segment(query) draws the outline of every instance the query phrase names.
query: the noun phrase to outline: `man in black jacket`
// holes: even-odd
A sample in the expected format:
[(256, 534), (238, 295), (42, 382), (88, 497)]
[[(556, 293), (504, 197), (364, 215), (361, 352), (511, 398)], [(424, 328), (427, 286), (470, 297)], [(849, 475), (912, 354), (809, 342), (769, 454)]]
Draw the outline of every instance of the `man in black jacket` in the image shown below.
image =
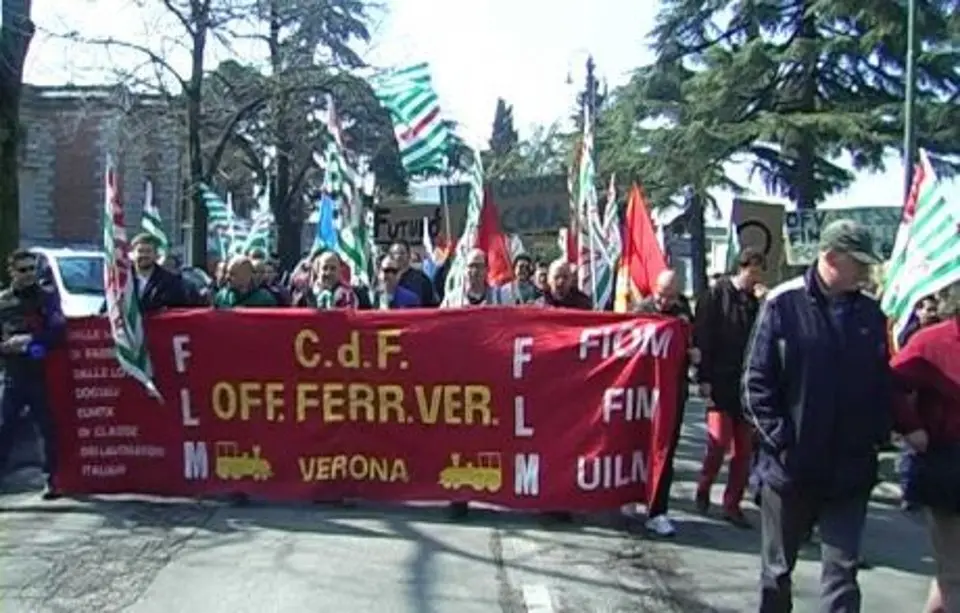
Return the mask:
[(879, 263), (869, 231), (851, 220), (836, 220), (822, 230), (818, 259), (805, 274), (771, 290), (762, 304), (746, 354), (743, 382), (743, 409), (759, 434), (757, 469), (762, 484), (761, 507), (761, 613), (786, 613), (792, 610), (792, 574), (803, 537), (815, 523), (820, 528), (822, 564), (820, 612), (851, 613), (861, 611), (861, 596), (857, 580), (858, 561), (869, 496), (877, 480), (879, 446), (889, 440), (892, 424), (892, 383), (888, 360), (886, 320), (876, 300), (860, 291), (872, 265)]
[(738, 269), (733, 276), (720, 278), (697, 301), (693, 340), (700, 353), (700, 363), (697, 369), (700, 396), (707, 402), (707, 446), (695, 499), (697, 509), (705, 514), (710, 506), (710, 490), (723, 462), (728, 448), (733, 447), (729, 475), (723, 499), (723, 518), (740, 527), (750, 527), (740, 508), (750, 471), (752, 439), (752, 428), (743, 417), (740, 396), (740, 382), (743, 372), (743, 357), (760, 304), (753, 290), (762, 278), (764, 258), (760, 252), (747, 248), (738, 255)]
[(29, 407), (27, 415), (37, 426), (42, 440), (46, 481), (43, 499), (57, 498), (54, 480), (58, 462), (55, 423), (48, 402), (44, 362), (47, 354), (63, 340), (66, 323), (56, 289), (40, 286), (37, 281), (37, 261), (34, 253), (18, 249), (7, 258), (12, 285), (0, 292), (0, 366), (4, 366), (2, 402), (0, 409), (0, 473), (1, 477), (24, 415), (24, 408)]
[(156, 312), (166, 308), (190, 307), (191, 303), (184, 283), (181, 277), (157, 264), (157, 241), (152, 235), (143, 233), (136, 236), (130, 244), (133, 250), (134, 284), (142, 311), (146, 313)]
[[(676, 528), (667, 516), (670, 491), (674, 474), (673, 463), (675, 452), (679, 442), (683, 423), (684, 409), (688, 396), (688, 382), (684, 375), (677, 383), (677, 414), (676, 423), (665, 465), (664, 471), (652, 500), (648, 501), (646, 529), (660, 536), (673, 536)], [(679, 290), (675, 271), (665, 270), (657, 277), (653, 289), (653, 294), (640, 301), (635, 309), (637, 313), (661, 314), (678, 318), (688, 323), (692, 323), (693, 317), (689, 302)], [(698, 352), (692, 350), (689, 360), (696, 363), (699, 359)], [(689, 362), (682, 371), (686, 375)]]

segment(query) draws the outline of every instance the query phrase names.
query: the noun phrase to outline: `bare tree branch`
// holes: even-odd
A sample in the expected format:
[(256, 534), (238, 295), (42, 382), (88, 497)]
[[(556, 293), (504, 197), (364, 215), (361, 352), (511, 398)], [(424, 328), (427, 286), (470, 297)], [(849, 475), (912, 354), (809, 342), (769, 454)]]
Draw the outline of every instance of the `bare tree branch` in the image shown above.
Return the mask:
[(81, 36), (76, 32), (71, 32), (61, 37), (81, 44), (95, 46), (101, 46), (106, 48), (115, 47), (131, 50), (145, 55), (154, 66), (161, 68), (179, 84), (185, 90), (188, 86), (188, 81), (164, 58), (159, 54), (145, 46), (112, 38), (86, 38)]

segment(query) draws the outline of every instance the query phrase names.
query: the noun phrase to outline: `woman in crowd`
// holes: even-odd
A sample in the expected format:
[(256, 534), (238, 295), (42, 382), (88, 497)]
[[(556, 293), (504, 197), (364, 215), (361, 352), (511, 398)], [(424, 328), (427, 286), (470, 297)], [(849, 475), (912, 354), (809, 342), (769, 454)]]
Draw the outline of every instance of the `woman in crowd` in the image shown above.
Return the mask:
[(941, 322), (921, 328), (892, 359), (892, 368), (906, 395), (898, 405), (897, 428), (904, 436), (904, 440), (915, 452), (906, 483), (905, 501), (925, 507), (936, 566), (936, 575), (932, 583), (925, 613), (960, 613), (960, 282), (945, 290), (938, 303)]

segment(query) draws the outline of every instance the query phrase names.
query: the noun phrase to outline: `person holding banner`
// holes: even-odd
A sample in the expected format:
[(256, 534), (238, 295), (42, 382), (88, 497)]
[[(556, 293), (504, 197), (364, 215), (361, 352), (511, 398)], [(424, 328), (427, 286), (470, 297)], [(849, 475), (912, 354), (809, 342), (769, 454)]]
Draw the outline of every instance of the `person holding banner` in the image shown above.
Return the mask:
[(227, 285), (219, 290), (214, 298), (214, 306), (218, 308), (257, 307), (278, 307), (277, 299), (257, 282), (253, 262), (247, 256), (235, 256), (227, 266)]
[(744, 412), (759, 434), (757, 470), (761, 483), (761, 592), (760, 613), (786, 613), (792, 610), (792, 575), (803, 539), (815, 524), (820, 528), (822, 562), (820, 612), (860, 612), (861, 595), (857, 577), (861, 542), (870, 494), (877, 480), (879, 447), (888, 441), (893, 424), (893, 384), (888, 359), (886, 320), (877, 301), (860, 290), (878, 260), (870, 231), (855, 222), (841, 218), (822, 229), (818, 258), (805, 274), (771, 289), (760, 309), (746, 353), (742, 386)]
[(387, 255), (381, 260), (378, 277), (379, 285), (375, 293), (373, 304), (374, 308), (381, 310), (387, 310), (409, 308), (416, 308), (421, 306), (420, 300), (417, 294), (399, 284), (399, 265), (393, 256)]
[(512, 290), (511, 285), (493, 286), (487, 283), (487, 261), (485, 252), (480, 249), (472, 249), (467, 256), (466, 263), (465, 287), (462, 295), (446, 295), (440, 308), (457, 308), (473, 306), (515, 306), (518, 302)]
[(141, 233), (134, 237), (131, 243), (133, 261), (135, 270), (134, 284), (142, 312), (146, 314), (170, 308), (192, 307), (184, 281), (180, 275), (158, 265), (158, 239), (151, 234)]
[[(676, 530), (667, 513), (674, 472), (673, 467), (674, 456), (679, 443), (683, 422), (684, 408), (689, 395), (687, 378), (683, 376), (677, 383), (677, 414), (676, 423), (665, 465), (664, 473), (652, 500), (647, 504), (647, 520), (645, 524), (646, 529), (659, 536), (673, 536)], [(640, 313), (665, 315), (680, 319), (687, 323), (692, 323), (693, 317), (689, 302), (679, 291), (675, 270), (666, 269), (657, 276), (653, 289), (653, 294), (643, 299), (637, 304), (635, 312)], [(686, 373), (690, 363), (699, 363), (699, 351), (691, 346), (688, 363), (681, 372)]]
[(558, 308), (565, 308), (583, 310), (592, 310), (593, 304), (590, 298), (576, 287), (574, 276), (570, 263), (561, 258), (551, 264), (548, 271), (547, 286), (538, 303), (544, 306)]
[(312, 262), (312, 278), (309, 284), (295, 293), (293, 300), (293, 306), (327, 310), (359, 307), (359, 297), (354, 289), (342, 281), (342, 263), (338, 255), (331, 251), (326, 251), (319, 254)]
[(43, 498), (49, 500), (58, 497), (54, 482), (58, 459), (55, 426), (48, 402), (44, 359), (49, 351), (63, 340), (66, 324), (59, 297), (55, 289), (40, 286), (37, 281), (37, 260), (34, 254), (25, 250), (17, 250), (8, 257), (8, 268), (11, 281), (10, 287), (0, 292), (0, 358), (4, 367), (2, 403), (0, 407), (0, 473), (1, 477), (25, 414), (36, 423), (42, 440), (46, 483)]

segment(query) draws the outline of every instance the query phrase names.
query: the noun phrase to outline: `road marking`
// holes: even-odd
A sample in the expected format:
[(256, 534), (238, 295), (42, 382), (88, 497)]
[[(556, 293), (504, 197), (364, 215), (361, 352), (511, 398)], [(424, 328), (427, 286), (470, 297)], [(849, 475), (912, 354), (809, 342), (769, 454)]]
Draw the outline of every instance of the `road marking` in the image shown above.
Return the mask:
[(521, 588), (523, 600), (527, 613), (554, 613), (555, 611), (550, 593), (548, 589), (545, 585), (526, 585)]

